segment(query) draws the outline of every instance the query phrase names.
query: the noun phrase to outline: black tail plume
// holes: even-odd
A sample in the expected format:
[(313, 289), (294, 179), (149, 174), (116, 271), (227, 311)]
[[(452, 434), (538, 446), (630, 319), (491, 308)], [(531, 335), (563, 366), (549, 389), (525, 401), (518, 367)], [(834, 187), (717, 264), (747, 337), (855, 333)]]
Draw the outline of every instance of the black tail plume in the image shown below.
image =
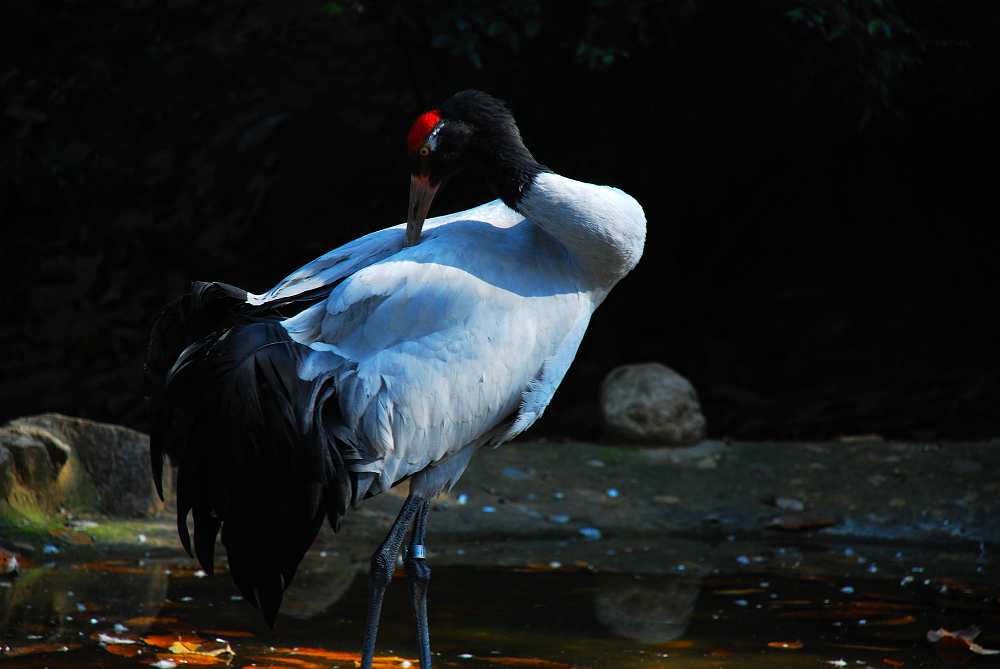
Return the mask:
[(215, 541), (220, 530), (234, 581), (250, 604), (260, 607), (268, 624), (272, 626), (285, 589), (290, 583), (298, 565), (326, 517), (336, 529), (350, 504), (353, 487), (336, 442), (325, 427), (338, 413), (330, 377), (322, 376), (303, 382), (297, 374), (308, 348), (291, 340), (274, 315), (256, 313), (245, 303), (246, 292), (224, 284), (195, 283), (190, 293), (166, 308), (153, 329), (146, 369), (155, 414), (151, 443), (152, 474), (160, 491), (164, 454), (177, 468), (177, 519), (179, 536), (189, 555), (193, 552), (186, 518), (194, 513), (194, 553), (207, 573), (213, 570)]

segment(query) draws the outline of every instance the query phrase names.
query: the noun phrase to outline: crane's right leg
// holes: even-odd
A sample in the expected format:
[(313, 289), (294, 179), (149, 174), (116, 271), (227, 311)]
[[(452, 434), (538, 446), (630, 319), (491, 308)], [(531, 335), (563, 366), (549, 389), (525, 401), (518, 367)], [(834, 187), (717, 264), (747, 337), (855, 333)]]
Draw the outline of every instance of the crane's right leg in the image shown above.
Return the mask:
[(432, 571), (426, 562), (425, 544), (427, 520), (430, 510), (430, 503), (427, 499), (420, 508), (417, 514), (409, 547), (404, 564), (408, 575), (415, 614), (421, 669), (431, 669), (432, 663), (427, 612), (427, 592)]
[(418, 513), (427, 501), (424, 497), (411, 494), (405, 501), (387, 536), (379, 548), (372, 556), (369, 579), (369, 600), (365, 636), (362, 649), (361, 669), (371, 669), (377, 636), (384, 592), (391, 580), (402, 543), (411, 524)]

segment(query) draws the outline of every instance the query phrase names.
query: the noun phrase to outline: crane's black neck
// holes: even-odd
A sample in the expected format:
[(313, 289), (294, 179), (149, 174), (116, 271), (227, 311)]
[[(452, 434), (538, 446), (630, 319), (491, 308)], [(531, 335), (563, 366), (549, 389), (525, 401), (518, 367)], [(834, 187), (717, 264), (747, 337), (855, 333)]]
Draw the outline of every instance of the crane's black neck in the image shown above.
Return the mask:
[(536, 161), (530, 152), (524, 145), (519, 135), (513, 137), (504, 136), (486, 144), (481, 158), (489, 182), (496, 195), (508, 206), (516, 210), (537, 176), (541, 173), (552, 171)]

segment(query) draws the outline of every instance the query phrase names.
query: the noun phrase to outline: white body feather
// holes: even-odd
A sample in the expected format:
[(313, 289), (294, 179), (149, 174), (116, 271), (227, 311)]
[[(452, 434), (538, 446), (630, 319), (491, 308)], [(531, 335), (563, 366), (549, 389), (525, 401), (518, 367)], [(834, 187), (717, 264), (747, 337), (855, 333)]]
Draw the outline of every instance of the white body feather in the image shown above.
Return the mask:
[(337, 437), (372, 457), (349, 463), (354, 470), (377, 473), (373, 493), (466, 449), (439, 487), (452, 486), (464, 469), (472, 450), (486, 443), (497, 445), (515, 437), (541, 416), (574, 358), (592, 314), (614, 284), (638, 263), (645, 237), (645, 217), (633, 198), (615, 189), (575, 181), (546, 172), (535, 179), (516, 212), (498, 200), (467, 211), (427, 220), (419, 245), (403, 248), (404, 225), (378, 231), (341, 247), (302, 267), (265, 294), (248, 296), (251, 303), (266, 304), (340, 281), (327, 298), (283, 323), (292, 338), (314, 350), (299, 375), (306, 379), (321, 371), (336, 370), (336, 386), (343, 422)]

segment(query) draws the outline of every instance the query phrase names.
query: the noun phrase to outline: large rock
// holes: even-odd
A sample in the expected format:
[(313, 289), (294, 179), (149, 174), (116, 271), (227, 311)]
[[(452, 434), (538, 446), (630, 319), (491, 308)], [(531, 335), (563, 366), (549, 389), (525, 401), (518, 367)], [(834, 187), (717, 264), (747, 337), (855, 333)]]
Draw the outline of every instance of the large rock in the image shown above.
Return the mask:
[(6, 500), (13, 490), (16, 484), (16, 477), (14, 461), (12, 454), (6, 447), (0, 445), (0, 500)]
[(703, 438), (706, 430), (706, 422), (701, 410), (696, 391), (689, 381), (669, 368), (659, 363), (644, 363), (617, 367), (606, 376), (602, 384), (600, 401), (605, 425), (610, 435), (627, 440), (668, 445), (690, 444)]
[[(18, 491), (27, 491), (34, 496), (35, 506), (48, 510), (53, 504), (73, 509), (97, 511), (111, 516), (144, 517), (156, 514), (164, 507), (156, 494), (150, 475), (148, 436), (129, 428), (56, 414), (43, 414), (14, 420), (0, 428), (0, 450), (5, 449), (12, 453)], [(0, 490), (3, 490), (3, 459), (0, 455)], [(169, 486), (169, 474), (165, 473), (165, 484)]]

